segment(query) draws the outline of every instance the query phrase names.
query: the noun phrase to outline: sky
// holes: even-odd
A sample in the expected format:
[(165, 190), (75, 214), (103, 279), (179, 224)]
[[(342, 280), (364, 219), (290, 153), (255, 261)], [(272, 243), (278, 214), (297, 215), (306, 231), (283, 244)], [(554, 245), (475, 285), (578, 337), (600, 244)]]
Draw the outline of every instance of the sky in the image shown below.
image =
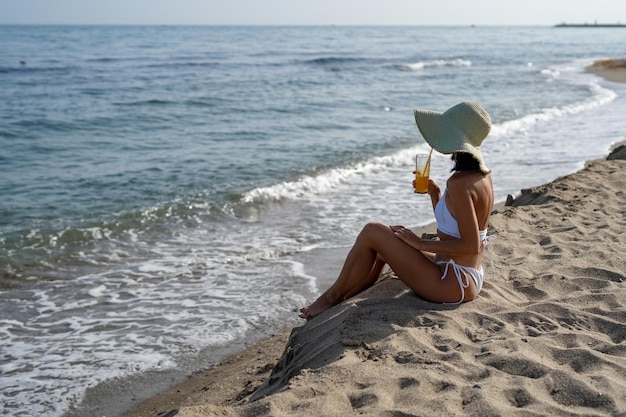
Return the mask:
[(186, 25), (544, 25), (549, 26), (560, 23), (626, 23), (626, 0), (620, 0), (383, 0), (0, 0), (0, 24), (93, 24)]

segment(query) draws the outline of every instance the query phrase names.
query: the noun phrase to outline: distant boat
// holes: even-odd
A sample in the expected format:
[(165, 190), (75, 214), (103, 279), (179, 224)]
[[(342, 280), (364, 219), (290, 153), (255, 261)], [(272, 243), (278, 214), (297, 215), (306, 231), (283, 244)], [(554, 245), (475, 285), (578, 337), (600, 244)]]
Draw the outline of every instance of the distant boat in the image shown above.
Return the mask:
[(596, 23), (587, 23), (577, 24), (563, 23), (555, 25), (554, 27), (558, 27), (560, 28), (564, 27), (583, 28), (607, 28), (626, 27), (626, 24), (616, 23), (610, 23), (608, 24), (604, 23), (600, 23), (594, 22)]

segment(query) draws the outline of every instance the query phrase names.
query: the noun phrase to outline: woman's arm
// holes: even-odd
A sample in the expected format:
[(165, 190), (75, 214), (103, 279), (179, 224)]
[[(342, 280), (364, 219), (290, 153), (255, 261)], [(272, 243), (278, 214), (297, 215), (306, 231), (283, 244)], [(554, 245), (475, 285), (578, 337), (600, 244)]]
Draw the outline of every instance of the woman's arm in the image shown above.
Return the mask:
[(441, 197), (441, 190), (439, 186), (434, 180), (430, 179), (429, 178), (428, 186), (428, 190), (427, 192), (431, 199), (432, 206), (434, 211)]
[(450, 256), (469, 255), (479, 254), (482, 249), (482, 243), (479, 243), (477, 251), (476, 246), (467, 244), (461, 239), (439, 240), (423, 240), (409, 229), (404, 231), (394, 230), (394, 234), (399, 238), (412, 247), (420, 251)]

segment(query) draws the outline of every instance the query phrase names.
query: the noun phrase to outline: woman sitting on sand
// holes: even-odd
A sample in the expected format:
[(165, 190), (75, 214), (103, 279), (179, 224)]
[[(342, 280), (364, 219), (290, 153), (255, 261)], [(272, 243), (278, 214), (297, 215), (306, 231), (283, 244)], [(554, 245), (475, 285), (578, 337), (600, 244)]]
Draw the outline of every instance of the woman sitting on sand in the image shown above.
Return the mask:
[(300, 317), (308, 319), (320, 314), (329, 308), (360, 293), (376, 282), (385, 263), (389, 264), (396, 275), (420, 297), (428, 301), (442, 303), (461, 302), (473, 300), (481, 290), (483, 282), (482, 253), (487, 234), (487, 228), (494, 201), (492, 181), (489, 170), (485, 165), (479, 148), (491, 129), (490, 115), (479, 105), (471, 102), (462, 102), (443, 113), (429, 110), (414, 110), (415, 119), (420, 132), (431, 147), (444, 154), (451, 154), (455, 165), (442, 196), (441, 189), (433, 180), (429, 180), (428, 192), (434, 209), (439, 240), (423, 240), (410, 230), (402, 226), (390, 226), (379, 223), (369, 223), (361, 231), (347, 257), (337, 281), (311, 305), (300, 310)]

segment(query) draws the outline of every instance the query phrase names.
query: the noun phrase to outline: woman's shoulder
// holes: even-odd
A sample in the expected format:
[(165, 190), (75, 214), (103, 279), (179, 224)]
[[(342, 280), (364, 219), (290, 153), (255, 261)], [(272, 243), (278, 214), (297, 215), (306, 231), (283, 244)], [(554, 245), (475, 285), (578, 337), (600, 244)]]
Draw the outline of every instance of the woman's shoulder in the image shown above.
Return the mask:
[(486, 198), (493, 193), (493, 188), (490, 174), (485, 174), (471, 171), (473, 172), (461, 172), (453, 174), (448, 180), (446, 184), (446, 187), (451, 197), (455, 196), (470, 195), (473, 201)]
[(472, 186), (477, 185), (486, 181), (490, 183), (490, 174), (483, 174), (477, 171), (463, 171), (461, 172), (457, 172), (449, 177), (446, 183), (446, 187), (451, 190), (455, 189), (466, 190)]

